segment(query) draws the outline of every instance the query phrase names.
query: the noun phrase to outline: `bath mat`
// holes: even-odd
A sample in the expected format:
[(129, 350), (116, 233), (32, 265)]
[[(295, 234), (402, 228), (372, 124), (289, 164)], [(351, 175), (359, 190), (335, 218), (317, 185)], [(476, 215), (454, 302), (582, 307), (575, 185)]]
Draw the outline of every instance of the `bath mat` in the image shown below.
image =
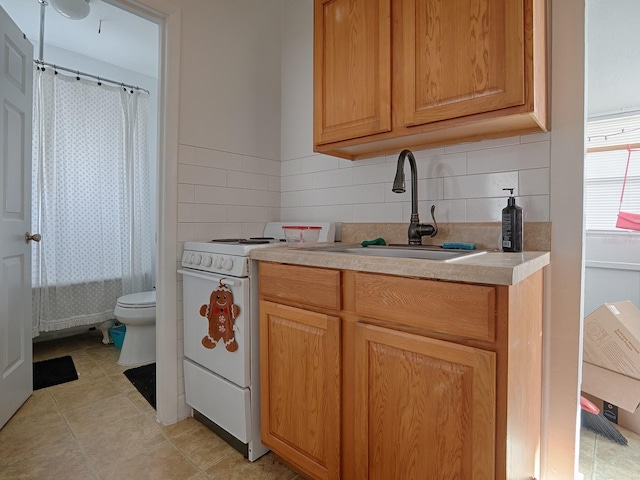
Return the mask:
[(126, 370), (124, 374), (134, 386), (144, 397), (155, 410), (156, 406), (156, 363), (146, 365)]
[(36, 390), (76, 380), (79, 378), (71, 356), (62, 357), (46, 360), (33, 363), (33, 389)]

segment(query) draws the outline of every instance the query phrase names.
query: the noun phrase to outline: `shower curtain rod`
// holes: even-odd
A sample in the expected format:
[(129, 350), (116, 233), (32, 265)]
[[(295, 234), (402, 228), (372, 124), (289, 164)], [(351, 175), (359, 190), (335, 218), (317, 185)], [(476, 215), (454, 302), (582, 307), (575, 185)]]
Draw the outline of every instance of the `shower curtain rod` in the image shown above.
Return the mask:
[(110, 83), (114, 85), (125, 87), (129, 89), (141, 91), (146, 93), (150, 95), (150, 92), (146, 89), (136, 86), (131, 85), (90, 74), (76, 70), (71, 69), (54, 64), (35, 59), (34, 63), (43, 67), (46, 66), (53, 68), (55, 70), (60, 70), (75, 74), (79, 77), (81, 76), (88, 77), (98, 80), (98, 82), (103, 82)]

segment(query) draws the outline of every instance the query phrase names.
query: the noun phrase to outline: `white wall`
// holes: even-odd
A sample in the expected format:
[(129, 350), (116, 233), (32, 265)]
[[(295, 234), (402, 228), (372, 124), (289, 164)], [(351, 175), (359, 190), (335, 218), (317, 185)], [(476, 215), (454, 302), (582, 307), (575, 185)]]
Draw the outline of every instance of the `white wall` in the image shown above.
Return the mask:
[(179, 160), (178, 177), (178, 203), (179, 241), (229, 236), (261, 235), (265, 222), (280, 219), (280, 70), (282, 9), (280, 0), (219, 1), (193, 0), (174, 3), (184, 4), (182, 29)]
[[(312, 132), (313, 68), (313, 1), (284, 0), (282, 79), (282, 218), (286, 220), (357, 222), (408, 222), (411, 214), (411, 195), (409, 183), (405, 194), (394, 194), (391, 189), (396, 169), (397, 155), (354, 161), (313, 153)], [(459, 145), (414, 152), (417, 164), (419, 209), (422, 221), (429, 221), (430, 205), (436, 204), (436, 221), (441, 222), (498, 222), (508, 194), (502, 188), (514, 188), (518, 204), (524, 208), (525, 221), (549, 222), (550, 134), (542, 133)], [(407, 184), (410, 177), (408, 165), (406, 170)]]
[(631, 300), (636, 306), (640, 306), (640, 239), (636, 233), (622, 232), (589, 232), (586, 237), (585, 252), (585, 273), (584, 316), (588, 315), (604, 303)]
[[(553, 2), (551, 43), (552, 133), (527, 136), (455, 146), (418, 153), (420, 181), (420, 210), (425, 219), (431, 202), (438, 205), (439, 220), (461, 222), (496, 221), (505, 201), (500, 188), (515, 186), (529, 221), (553, 221), (552, 266), (546, 273), (544, 374), (543, 441), (540, 449), (543, 479), (571, 479), (576, 471), (577, 407), (579, 368), (581, 355), (582, 223), (584, 140), (584, 37), (585, 21), (583, 0)], [(406, 222), (409, 218), (409, 197), (391, 193), (395, 158), (391, 157), (352, 162), (312, 154), (312, 0), (284, 0), (282, 76), (283, 80), (282, 135), (282, 217), (288, 219), (336, 220), (354, 222)]]
[(640, 44), (637, 40), (637, 21), (640, 17), (640, 3), (636, 0), (586, 0), (589, 12), (588, 19), (588, 117), (592, 117), (640, 109), (640, 90), (636, 87), (640, 82)]
[[(265, 222), (279, 220), (280, 204), (280, 74), (282, 11), (282, 0), (172, 0), (181, 10), (180, 80), (179, 99), (180, 106), (177, 178), (178, 198), (177, 225), (177, 268), (185, 241), (227, 237), (262, 235)], [(188, 409), (184, 398), (182, 284), (180, 276), (177, 283), (178, 401), (178, 418), (184, 417)]]

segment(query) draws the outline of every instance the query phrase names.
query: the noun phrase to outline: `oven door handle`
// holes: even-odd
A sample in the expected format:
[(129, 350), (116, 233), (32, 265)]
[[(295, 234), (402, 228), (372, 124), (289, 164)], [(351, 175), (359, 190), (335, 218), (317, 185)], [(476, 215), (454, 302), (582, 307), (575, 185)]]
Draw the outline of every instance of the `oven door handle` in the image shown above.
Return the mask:
[(210, 281), (220, 281), (222, 284), (227, 285), (237, 286), (241, 284), (240, 281), (234, 280), (224, 276), (216, 274), (212, 274), (202, 273), (190, 270), (178, 269), (177, 273), (194, 277)]

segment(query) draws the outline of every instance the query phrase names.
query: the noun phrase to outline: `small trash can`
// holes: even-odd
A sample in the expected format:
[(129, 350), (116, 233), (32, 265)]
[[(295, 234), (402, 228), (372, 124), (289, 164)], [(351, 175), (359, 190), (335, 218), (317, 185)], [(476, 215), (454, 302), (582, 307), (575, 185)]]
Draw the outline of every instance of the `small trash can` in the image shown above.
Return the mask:
[(126, 325), (120, 325), (116, 326), (110, 328), (109, 331), (110, 335), (115, 347), (121, 350), (126, 331)]

